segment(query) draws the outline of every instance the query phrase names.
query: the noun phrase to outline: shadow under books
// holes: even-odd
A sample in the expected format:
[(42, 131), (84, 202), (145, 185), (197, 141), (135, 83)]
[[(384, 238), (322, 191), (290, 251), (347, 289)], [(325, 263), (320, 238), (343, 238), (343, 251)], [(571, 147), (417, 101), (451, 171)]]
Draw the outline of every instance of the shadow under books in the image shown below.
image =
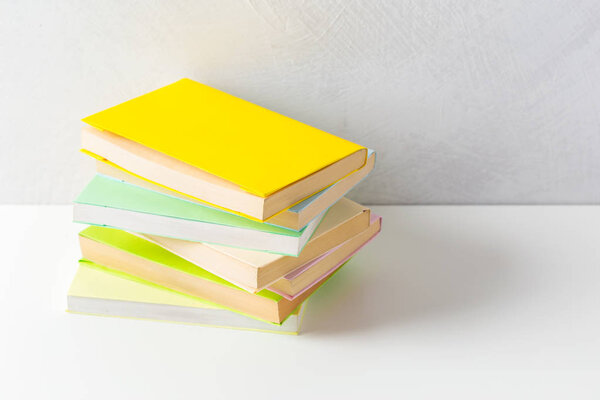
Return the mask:
[(302, 330), (303, 335), (322, 335), (348, 333), (361, 331), (399, 328), (428, 319), (447, 317), (481, 306), (510, 292), (512, 280), (507, 243), (497, 242), (484, 237), (476, 238), (436, 231), (434, 226), (423, 227), (402, 223), (396, 225), (386, 224), (385, 215), (382, 232), (347, 264), (309, 300)]

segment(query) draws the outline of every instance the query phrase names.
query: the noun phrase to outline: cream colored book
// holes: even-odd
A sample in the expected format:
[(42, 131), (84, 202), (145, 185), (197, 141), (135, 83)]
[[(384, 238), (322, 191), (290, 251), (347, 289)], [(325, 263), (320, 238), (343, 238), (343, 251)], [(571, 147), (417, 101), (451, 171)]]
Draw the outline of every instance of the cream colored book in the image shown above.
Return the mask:
[(74, 313), (180, 323), (214, 327), (247, 330), (294, 335), (299, 333), (306, 302), (297, 309), (281, 324), (268, 323), (231, 311), (196, 297), (186, 295), (121, 272), (82, 260), (72, 281), (67, 297), (68, 311)]
[(252, 251), (218, 245), (186, 241), (151, 235), (140, 234), (140, 236), (161, 246), (165, 249), (218, 276), (250, 292), (256, 292), (261, 290), (290, 272), (365, 230), (369, 227), (371, 210), (346, 198), (342, 198), (328, 210), (315, 232), (298, 257), (286, 256), (263, 252)]

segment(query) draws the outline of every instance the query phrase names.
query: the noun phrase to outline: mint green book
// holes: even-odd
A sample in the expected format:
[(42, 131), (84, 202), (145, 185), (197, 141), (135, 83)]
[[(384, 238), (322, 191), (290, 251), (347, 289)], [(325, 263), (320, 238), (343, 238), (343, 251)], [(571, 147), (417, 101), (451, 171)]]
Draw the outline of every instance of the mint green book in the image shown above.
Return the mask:
[(204, 205), (194, 203), (134, 185), (102, 175), (96, 175), (88, 184), (74, 202), (74, 221), (92, 225), (112, 227), (130, 231), (198, 242), (204, 242), (287, 255), (298, 256), (318, 226), (325, 212), (313, 220), (304, 228), (298, 231), (253, 220)]
[(83, 258), (101, 266), (124, 273), (166, 288), (205, 300), (225, 308), (269, 322), (280, 324), (305, 300), (321, 285), (316, 285), (291, 301), (280, 295), (264, 289), (255, 294), (249, 292), (168, 251), (160, 246), (133, 234), (117, 229), (95, 226), (90, 226), (79, 233), (80, 244)]

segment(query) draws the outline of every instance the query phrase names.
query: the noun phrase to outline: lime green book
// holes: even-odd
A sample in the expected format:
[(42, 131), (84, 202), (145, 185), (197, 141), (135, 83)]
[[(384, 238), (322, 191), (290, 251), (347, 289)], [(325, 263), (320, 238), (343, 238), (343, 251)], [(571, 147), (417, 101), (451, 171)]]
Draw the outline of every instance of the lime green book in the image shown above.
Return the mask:
[(282, 296), (264, 289), (255, 294), (248, 292), (153, 243), (128, 232), (106, 227), (91, 226), (80, 232), (79, 237), (83, 258), (100, 265), (122, 272), (185, 294), (197, 297), (231, 310), (273, 323), (281, 323), (321, 285), (317, 285), (291, 301)]
[(83, 314), (181, 323), (215, 327), (248, 330), (284, 334), (298, 334), (304, 313), (306, 301), (298, 308), (281, 324), (268, 323), (236, 313), (209, 302), (171, 290), (133, 276), (98, 265), (86, 260), (81, 260), (68, 292), (67, 300), (69, 312)]
[(96, 175), (88, 184), (74, 202), (74, 221), (94, 225), (113, 227), (130, 231), (192, 241), (210, 243), (294, 256), (298, 255), (311, 237), (323, 217), (324, 212), (299, 231), (252, 220), (221, 210), (181, 199), (134, 185), (103, 175)]

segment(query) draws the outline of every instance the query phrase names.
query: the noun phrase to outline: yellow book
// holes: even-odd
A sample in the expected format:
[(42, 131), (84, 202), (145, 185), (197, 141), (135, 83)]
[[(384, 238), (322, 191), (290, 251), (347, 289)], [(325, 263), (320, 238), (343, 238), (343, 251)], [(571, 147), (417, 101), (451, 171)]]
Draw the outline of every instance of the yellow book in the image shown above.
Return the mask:
[[(367, 150), (363, 147), (213, 88), (188, 79), (183, 79), (172, 84), (82, 119), (95, 130), (84, 130), (83, 149), (92, 155), (114, 164), (131, 173), (206, 202), (262, 220), (269, 218), (341, 179), (364, 165), (367, 157)], [(245, 192), (251, 196), (239, 195), (235, 190)]]

